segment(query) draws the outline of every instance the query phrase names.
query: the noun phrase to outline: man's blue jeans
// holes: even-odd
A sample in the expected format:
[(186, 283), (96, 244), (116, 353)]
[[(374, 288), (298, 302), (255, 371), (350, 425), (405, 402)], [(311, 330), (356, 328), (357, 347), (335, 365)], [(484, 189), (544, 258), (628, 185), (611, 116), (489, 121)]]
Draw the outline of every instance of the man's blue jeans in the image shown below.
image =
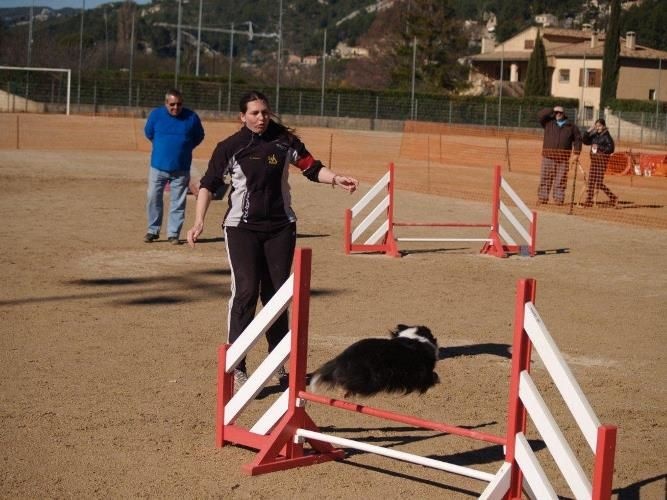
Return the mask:
[(550, 192), (553, 186), (553, 199), (558, 204), (564, 204), (565, 193), (567, 186), (568, 171), (569, 167), (567, 160), (544, 158), (542, 158), (540, 173), (540, 181), (538, 191), (538, 198), (540, 202), (548, 202)]
[(163, 214), (163, 195), (168, 181), (170, 185), (170, 203), (168, 221), (168, 237), (179, 237), (184, 221), (188, 187), (190, 179), (190, 170), (184, 170), (169, 172), (162, 171), (151, 167), (149, 171), (146, 210), (147, 208), (148, 233), (159, 235), (162, 226)]

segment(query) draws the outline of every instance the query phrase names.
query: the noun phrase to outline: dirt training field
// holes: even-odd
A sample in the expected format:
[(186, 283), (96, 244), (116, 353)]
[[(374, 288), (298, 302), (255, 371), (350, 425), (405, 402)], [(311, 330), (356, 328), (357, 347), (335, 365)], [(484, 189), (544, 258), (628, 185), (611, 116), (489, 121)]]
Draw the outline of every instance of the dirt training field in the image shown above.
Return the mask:
[[(216, 349), (225, 339), (229, 273), (219, 224), (227, 202), (213, 202), (202, 241), (195, 250), (161, 241), (144, 244), (147, 155), (144, 151), (0, 150), (1, 208), (5, 225), (1, 263), (4, 282), (0, 296), (0, 496), (7, 498), (296, 498), (475, 498), (484, 483), (356, 451), (344, 461), (255, 477), (242, 475), (241, 465), (252, 460), (255, 452), (231, 446), (214, 448)], [(667, 455), (665, 307), (667, 300), (667, 231), (582, 219), (554, 211), (539, 212), (538, 257), (499, 259), (478, 254), (479, 247), (468, 244), (401, 244), (408, 256), (398, 259), (367, 255), (345, 256), (342, 250), (343, 211), (357, 201), (372, 183), (366, 181), (355, 196), (310, 183), (293, 171), (291, 179), (295, 209), (299, 217), (298, 246), (313, 248), (309, 370), (365, 336), (381, 336), (398, 323), (425, 324), (437, 335), (444, 357), (436, 367), (442, 382), (423, 396), (374, 397), (367, 404), (501, 435), (505, 432), (515, 287), (521, 277), (537, 278), (537, 308), (602, 422), (619, 425), (614, 491), (618, 498), (664, 499)], [(325, 432), (495, 472), (502, 462), (502, 448), (316, 406), (308, 412)], [(435, 214), (454, 220), (488, 214), (488, 203), (401, 191), (396, 194), (406, 218), (431, 221)], [(587, 468), (591, 455), (569, 413), (552, 389), (539, 360), (532, 370), (566, 436)], [(572, 496), (533, 428), (529, 427), (529, 436), (560, 496)], [(376, 180), (387, 164), (369, 157), (352, 168), (338, 166), (338, 171)], [(257, 365), (265, 349), (263, 343), (248, 359), (251, 368)], [(190, 197), (185, 228), (193, 222), (194, 200)], [(196, 159), (196, 169), (204, 171), (206, 160)]]

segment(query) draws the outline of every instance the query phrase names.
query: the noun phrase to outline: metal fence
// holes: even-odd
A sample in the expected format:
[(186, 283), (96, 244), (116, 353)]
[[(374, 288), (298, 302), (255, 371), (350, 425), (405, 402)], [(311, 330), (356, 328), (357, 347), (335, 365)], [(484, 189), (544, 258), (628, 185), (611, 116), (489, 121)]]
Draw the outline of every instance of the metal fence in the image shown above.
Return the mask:
[[(414, 101), (409, 92), (367, 92), (336, 90), (282, 88), (277, 90), (275, 85), (257, 89), (263, 92), (272, 100), (277, 113), (286, 115), (332, 117), (403, 121), (408, 120), (489, 127), (521, 129), (539, 129), (536, 117), (541, 106), (527, 104), (516, 99), (501, 97), (488, 101), (449, 99), (445, 96), (415, 96)], [(135, 110), (141, 110), (161, 105), (171, 81), (167, 79), (118, 80), (82, 78), (80, 82), (72, 82), (71, 109), (73, 113), (111, 112), (118, 114), (136, 114)], [(28, 103), (43, 104), (43, 112), (64, 112), (67, 88), (63, 74), (8, 71), (2, 70), (0, 74), (0, 110), (12, 112), (35, 111)], [(662, 145), (667, 145), (667, 114), (657, 112), (619, 112), (606, 115), (609, 129), (617, 142)], [(188, 106), (199, 111), (235, 113), (240, 96), (249, 89), (247, 85), (191, 79), (181, 80), (180, 85)], [(568, 108), (566, 113), (572, 117), (581, 117), (578, 108)], [(587, 120), (579, 120), (579, 127), (589, 127), (595, 119), (591, 117)]]

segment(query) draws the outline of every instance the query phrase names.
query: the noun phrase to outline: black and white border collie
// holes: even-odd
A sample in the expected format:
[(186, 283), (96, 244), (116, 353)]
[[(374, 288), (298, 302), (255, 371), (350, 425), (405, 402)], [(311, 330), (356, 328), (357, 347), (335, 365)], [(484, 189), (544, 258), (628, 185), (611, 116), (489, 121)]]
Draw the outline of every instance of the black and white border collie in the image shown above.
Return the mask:
[(345, 398), (352, 395), (371, 396), (381, 392), (406, 394), (418, 391), (422, 394), (439, 382), (439, 377), (434, 371), (438, 353), (437, 341), (429, 328), (422, 326), (407, 326), (400, 323), (391, 333), (390, 339), (374, 338), (364, 339), (351, 345), (333, 359), (327, 362), (314, 372), (310, 384), (310, 392), (315, 392), (319, 387), (338, 388), (345, 391)]

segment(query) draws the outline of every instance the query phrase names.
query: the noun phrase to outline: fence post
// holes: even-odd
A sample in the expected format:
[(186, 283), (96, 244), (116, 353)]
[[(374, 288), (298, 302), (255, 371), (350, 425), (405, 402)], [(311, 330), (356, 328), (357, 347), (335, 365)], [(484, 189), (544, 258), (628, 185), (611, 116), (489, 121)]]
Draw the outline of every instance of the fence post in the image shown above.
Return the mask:
[(95, 79), (93, 89), (93, 116), (96, 116), (97, 106), (97, 82)]
[(643, 144), (644, 126), (645, 125), (644, 121), (645, 115), (644, 117), (644, 112), (641, 112), (641, 119), (640, 138), (640, 144)]
[(137, 85), (136, 92), (135, 107), (139, 108), (140, 94), (140, 84), (138, 83)]
[(219, 114), (221, 111), (221, 105), (222, 93), (222, 89), (220, 85), (218, 88), (218, 102), (217, 106)]
[(519, 128), (521, 127), (522, 113), (522, 107), (520, 104), (518, 111), (518, 123), (517, 127)]
[(485, 101), (484, 105), (483, 122), (483, 126), (486, 127), (487, 123), (487, 115), (488, 105)]
[(340, 111), (340, 94), (337, 94), (336, 114), (336, 117), (339, 117)]
[(450, 99), (449, 104), (449, 112), (448, 123), (451, 124), (452, 122), (452, 102)]
[(302, 110), (302, 91), (300, 91), (299, 94), (298, 111), (298, 116), (301, 116)]
[(375, 102), (375, 118), (377, 121), (379, 114), (379, 96), (376, 95)]

